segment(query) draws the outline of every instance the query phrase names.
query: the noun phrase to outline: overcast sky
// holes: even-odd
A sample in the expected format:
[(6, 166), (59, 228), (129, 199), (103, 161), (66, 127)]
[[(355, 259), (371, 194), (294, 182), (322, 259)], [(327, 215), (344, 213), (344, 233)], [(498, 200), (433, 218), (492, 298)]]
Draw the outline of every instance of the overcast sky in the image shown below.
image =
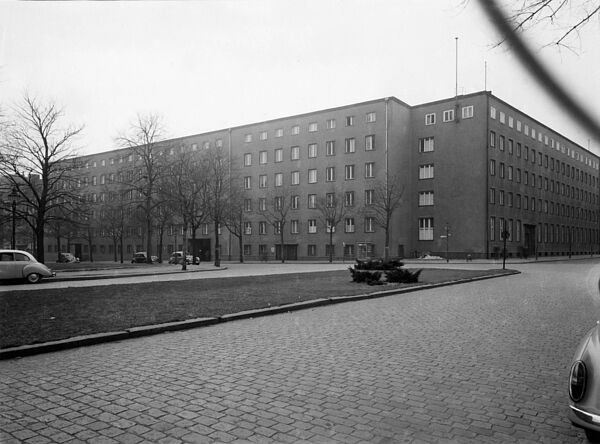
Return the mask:
[[(455, 37), (458, 37), (459, 93), (483, 91), (487, 61), (487, 86), (494, 94), (587, 148), (600, 155), (600, 141), (594, 141), (552, 102), (506, 48), (492, 48), (499, 38), (474, 0), (464, 5), (462, 0), (268, 0), (208, 1), (178, 2), (0, 2), (0, 106), (7, 107), (26, 92), (44, 99), (52, 99), (65, 108), (67, 121), (86, 126), (80, 141), (81, 154), (117, 149), (115, 137), (128, 128), (138, 113), (160, 113), (170, 137), (177, 137), (390, 96), (394, 96), (412, 105), (454, 96), (455, 88)], [(552, 48), (540, 49), (539, 53), (557, 76), (600, 115), (600, 34), (597, 20), (586, 29), (574, 52)], [(532, 46), (540, 48), (544, 36), (536, 34)]]

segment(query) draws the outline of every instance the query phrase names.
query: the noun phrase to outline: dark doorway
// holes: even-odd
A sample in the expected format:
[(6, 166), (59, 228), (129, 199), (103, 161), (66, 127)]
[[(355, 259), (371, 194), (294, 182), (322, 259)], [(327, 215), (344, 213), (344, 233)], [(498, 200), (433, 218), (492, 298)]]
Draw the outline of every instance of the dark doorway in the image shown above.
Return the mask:
[(191, 254), (195, 257), (200, 257), (200, 261), (211, 261), (211, 239), (197, 239), (193, 240), (189, 239), (189, 245), (191, 248)]
[(80, 258), (81, 260), (82, 256), (82, 245), (77, 243), (75, 245), (74, 243), (75, 251), (75, 257)]
[(531, 255), (535, 255), (536, 249), (536, 225), (524, 224), (524, 242), (523, 255), (526, 257)]
[[(297, 253), (298, 245), (296, 244), (284, 244), (284, 259), (287, 260), (297, 260)], [(276, 247), (276, 260), (281, 260), (281, 244), (277, 244)]]

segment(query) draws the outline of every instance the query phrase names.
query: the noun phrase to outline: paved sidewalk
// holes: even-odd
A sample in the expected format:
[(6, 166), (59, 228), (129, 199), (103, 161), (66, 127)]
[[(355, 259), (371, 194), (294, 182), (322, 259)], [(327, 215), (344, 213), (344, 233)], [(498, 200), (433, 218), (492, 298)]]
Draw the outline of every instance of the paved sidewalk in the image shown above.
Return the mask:
[(597, 294), (597, 264), (574, 264), (522, 266), (521, 275), (301, 311), (131, 340), (0, 362), (0, 443), (178, 444), (189, 443), (438, 443), (584, 443), (583, 433), (568, 422), (566, 388), (569, 361), (577, 341), (593, 321), (594, 305), (584, 276), (595, 276)]

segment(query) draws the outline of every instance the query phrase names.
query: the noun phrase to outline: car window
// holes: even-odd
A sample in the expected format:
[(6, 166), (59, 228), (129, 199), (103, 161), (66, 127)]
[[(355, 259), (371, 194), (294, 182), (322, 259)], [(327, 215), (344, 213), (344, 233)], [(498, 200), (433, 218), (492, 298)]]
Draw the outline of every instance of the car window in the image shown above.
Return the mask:
[(30, 260), (29, 257), (21, 253), (15, 253), (15, 260), (18, 261), (28, 261)]
[(14, 261), (13, 257), (13, 253), (3, 252), (4, 253), (0, 253), (0, 261)]

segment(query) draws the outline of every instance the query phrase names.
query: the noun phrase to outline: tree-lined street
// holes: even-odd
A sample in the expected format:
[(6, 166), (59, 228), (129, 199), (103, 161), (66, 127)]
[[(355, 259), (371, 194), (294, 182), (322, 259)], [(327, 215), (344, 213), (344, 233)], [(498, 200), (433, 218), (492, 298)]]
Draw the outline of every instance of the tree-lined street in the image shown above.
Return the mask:
[(522, 271), (520, 275), (256, 319), (251, 319), (217, 326), (0, 362), (0, 441), (5, 442), (335, 442), (584, 442), (583, 434), (568, 423), (566, 379), (571, 356), (580, 337), (595, 323), (598, 311), (598, 260), (515, 265)]

